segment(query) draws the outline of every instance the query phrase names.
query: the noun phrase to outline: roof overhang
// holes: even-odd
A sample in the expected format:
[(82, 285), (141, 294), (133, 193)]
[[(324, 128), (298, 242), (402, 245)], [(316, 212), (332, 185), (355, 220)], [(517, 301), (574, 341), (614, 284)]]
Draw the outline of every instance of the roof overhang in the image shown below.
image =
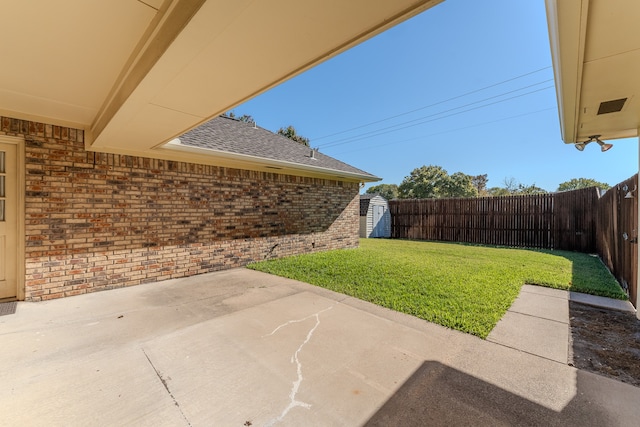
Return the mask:
[(0, 115), (84, 129), (87, 150), (163, 158), (157, 148), (183, 133), (292, 77), (437, 4), (443, 0), (340, 0), (279, 0), (263, 1), (241, 0), (106, 0), (98, 1), (76, 0), (7, 0), (2, 5), (3, 16), (7, 17), (0, 26), (0, 39), (5, 40), (0, 75)]
[(640, 105), (636, 96), (640, 91), (640, 2), (636, 0), (545, 0), (553, 66), (554, 70), (562, 138), (566, 144), (589, 140), (590, 136), (601, 135), (599, 139), (613, 139), (637, 136), (640, 123)]
[(225, 167), (299, 176), (360, 183), (381, 181), (381, 178), (368, 174), (364, 174), (321, 167), (280, 160), (271, 159), (250, 155), (206, 148), (183, 145), (177, 138), (158, 148), (157, 154), (167, 159), (208, 164)]

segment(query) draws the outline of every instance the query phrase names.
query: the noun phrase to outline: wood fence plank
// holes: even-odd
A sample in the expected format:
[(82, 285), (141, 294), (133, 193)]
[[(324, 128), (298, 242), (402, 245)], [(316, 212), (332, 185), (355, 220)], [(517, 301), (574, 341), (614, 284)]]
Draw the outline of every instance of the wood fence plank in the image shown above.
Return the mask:
[(569, 192), (539, 195), (521, 196), (508, 196), (461, 199), (426, 199), (394, 200), (389, 203), (392, 219), (392, 237), (442, 241), (454, 241), (505, 246), (573, 250), (585, 252), (595, 252), (597, 244), (596, 229), (596, 205), (598, 201), (598, 194), (595, 188)]
[[(636, 302), (638, 269), (637, 263), (638, 249), (638, 178), (638, 174), (612, 188), (601, 197), (596, 188), (541, 195), (460, 199), (393, 200), (389, 202), (392, 224), (392, 238), (402, 238), (444, 241), (456, 241), (480, 244), (565, 250), (592, 253), (596, 252), (621, 284), (628, 289), (631, 301)], [(631, 198), (625, 198), (626, 193), (633, 190)]]

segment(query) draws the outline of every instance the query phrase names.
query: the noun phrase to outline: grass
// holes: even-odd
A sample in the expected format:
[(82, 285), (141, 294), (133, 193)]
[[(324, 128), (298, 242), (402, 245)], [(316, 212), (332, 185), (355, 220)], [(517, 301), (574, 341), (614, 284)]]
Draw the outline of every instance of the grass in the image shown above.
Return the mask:
[(458, 330), (485, 338), (515, 300), (523, 284), (533, 284), (622, 299), (627, 298), (616, 281), (597, 258), (586, 254), (570, 252), (516, 249), (450, 243), (395, 240), (361, 239), (360, 248), (316, 253), (254, 263), (249, 268), (317, 285)]

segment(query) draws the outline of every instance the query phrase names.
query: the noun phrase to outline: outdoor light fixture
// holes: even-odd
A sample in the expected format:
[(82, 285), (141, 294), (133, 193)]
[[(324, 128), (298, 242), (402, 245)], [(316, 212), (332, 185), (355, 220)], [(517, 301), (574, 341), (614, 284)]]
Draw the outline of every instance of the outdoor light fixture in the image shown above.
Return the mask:
[(613, 144), (605, 143), (602, 141), (597, 137), (595, 138), (596, 142), (600, 145), (602, 153), (607, 151), (613, 147)]
[(574, 144), (575, 148), (580, 151), (583, 151), (587, 144), (588, 144), (594, 141), (598, 143), (600, 145), (602, 153), (607, 151), (613, 147), (613, 144), (604, 143), (604, 142), (599, 139), (601, 135), (593, 135), (589, 137), (589, 140), (583, 142), (579, 142)]
[(626, 192), (625, 196), (623, 197), (626, 199), (632, 199), (634, 198), (633, 193), (634, 192), (637, 190), (637, 186), (635, 186), (633, 190), (629, 191), (629, 189), (627, 185), (626, 185), (621, 189)]
[(582, 151), (584, 150), (587, 144), (591, 142), (592, 141), (588, 141), (584, 142), (581, 142), (577, 143), (574, 145), (577, 150)]

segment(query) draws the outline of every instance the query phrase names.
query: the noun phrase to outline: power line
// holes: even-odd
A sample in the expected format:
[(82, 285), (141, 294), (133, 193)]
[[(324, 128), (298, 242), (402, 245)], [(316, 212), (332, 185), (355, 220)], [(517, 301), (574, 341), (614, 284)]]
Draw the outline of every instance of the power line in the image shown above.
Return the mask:
[(386, 127), (351, 136), (341, 139), (333, 141), (320, 145), (319, 148), (326, 148), (341, 144), (342, 142), (356, 139), (360, 140), (360, 137), (367, 136), (385, 130), (399, 127), (422, 120), (440, 115), (484, 102), (494, 99), (532, 87), (554, 80), (552, 78), (544, 81), (536, 83), (523, 87), (496, 95), (476, 101), (460, 106), (452, 108), (414, 119)]
[[(416, 119), (396, 125), (391, 126), (340, 140), (325, 144), (321, 148), (328, 148), (337, 146), (347, 144), (369, 138), (390, 133), (442, 119), (487, 107), (493, 105), (522, 97), (548, 89), (555, 87), (551, 85), (533, 91), (485, 104), (472, 108), (435, 118), (429, 118), (444, 113), (442, 112)], [(497, 97), (495, 96), (473, 103), (467, 105), (471, 105)], [(417, 121), (418, 120), (423, 120), (416, 123), (410, 124), (406, 126), (403, 125)], [(457, 107), (446, 112), (455, 110), (464, 107)], [(393, 129), (399, 126), (404, 126), (399, 129)]]
[(519, 79), (539, 72), (551, 68), (551, 66), (547, 66), (506, 80), (478, 89), (444, 100), (412, 110), (365, 124), (341, 131), (311, 139), (315, 141), (338, 135), (386, 121), (429, 108), (451, 101), (470, 95)]
[[(478, 127), (522, 117), (552, 110), (556, 107), (551, 107), (530, 112), (508, 117), (467, 126), (429, 134), (428, 137), (440, 135)], [(366, 149), (377, 148), (390, 145), (399, 144), (415, 140), (427, 138), (424, 135), (412, 138), (370, 146), (358, 148), (352, 150), (335, 153), (331, 155), (338, 155), (360, 151)]]

